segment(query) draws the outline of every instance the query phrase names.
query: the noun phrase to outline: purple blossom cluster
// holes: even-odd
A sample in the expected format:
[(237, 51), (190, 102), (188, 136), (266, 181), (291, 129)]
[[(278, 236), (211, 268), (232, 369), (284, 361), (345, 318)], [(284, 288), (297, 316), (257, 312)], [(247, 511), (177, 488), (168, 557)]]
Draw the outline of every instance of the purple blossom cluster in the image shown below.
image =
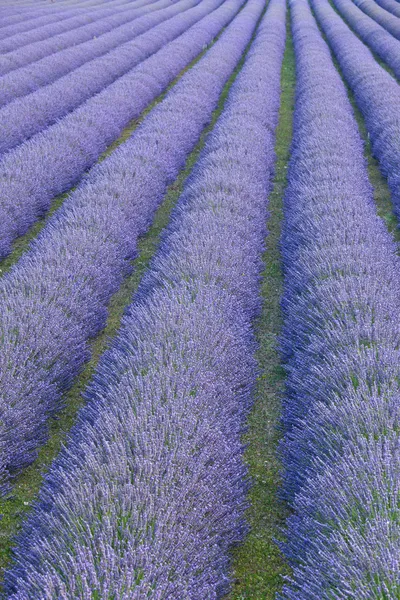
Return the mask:
[[(233, 17), (244, 0), (225, 3), (215, 12), (222, 0), (205, 0), (196, 7), (180, 13), (172, 20), (160, 25), (155, 36), (151, 31), (145, 34), (143, 45), (138, 47), (137, 58), (143, 58), (146, 52), (149, 57), (133, 69), (52, 126), (4, 155), (0, 161), (0, 257), (10, 253), (12, 240), (24, 233), (48, 208), (54, 196), (70, 188), (120, 134), (123, 129), (146, 108), (203, 49)], [(187, 2), (189, 7), (193, 0), (183, 0), (182, 4)], [(164, 43), (166, 44), (158, 52), (152, 53)]]
[(397, 316), (400, 311), (400, 260), (396, 253), (396, 245), (376, 211), (363, 153), (363, 145), (346, 91), (306, 0), (292, 0), (291, 5), (297, 79), (292, 151), (284, 203), (285, 216), (282, 239), (285, 279), (283, 300), (284, 324), (282, 336), (282, 350), (286, 363), (287, 379), (282, 418), (285, 434), (281, 448), (284, 467), (284, 492), (294, 512), (288, 519), (287, 542), (281, 546), (293, 570), (279, 598), (287, 600), (349, 600), (396, 599), (399, 593), (400, 553), (400, 522), (398, 504), (400, 489), (400, 392), (399, 388), (400, 332)]
[[(0, 154), (8, 151), (54, 123), (131, 70), (138, 64), (180, 35), (187, 27), (187, 23), (200, 18), (204, 13), (204, 8), (194, 8), (185, 18), (181, 17), (187, 10), (199, 4), (199, 0), (181, 0), (171, 6), (171, 0), (162, 0), (163, 4), (170, 7), (158, 12), (148, 19), (144, 17), (136, 30), (145, 29), (145, 33), (131, 41), (120, 46), (105, 55), (87, 63), (49, 85), (41, 87), (35, 92), (11, 102), (0, 110)], [(160, 24), (147, 31), (148, 23), (152, 21)]]
[[(41, 26), (33, 26), (30, 30), (14, 34), (0, 41), (0, 52), (3, 54), (11, 52), (28, 45), (48, 39), (55, 36), (89, 24), (102, 18), (112, 16), (114, 9), (105, 8), (95, 11), (90, 10), (84, 11), (78, 11), (75, 9), (65, 12), (57, 21)], [(127, 10), (124, 6), (122, 10)]]
[(0, 41), (8, 37), (46, 25), (69, 18), (74, 15), (82, 14), (82, 9), (78, 8), (74, 11), (70, 9), (63, 9), (49, 12), (48, 10), (43, 11), (38, 11), (38, 14), (30, 16), (13, 19), (9, 22), (2, 17), (0, 31)]
[(139, 8), (134, 8), (125, 15), (126, 22), (99, 36), (82, 43), (68, 47), (26, 66), (13, 70), (0, 78), (0, 107), (19, 97), (23, 96), (51, 83), (82, 65), (99, 57), (128, 42), (137, 36), (154, 27), (174, 14), (174, 9), (175, 0), (159, 0), (149, 5)]
[(376, 0), (377, 4), (379, 4), (385, 10), (390, 12), (398, 17), (400, 17), (400, 4), (395, 0)]
[(361, 39), (373, 51), (392, 69), (396, 76), (400, 78), (400, 41), (396, 39), (382, 27), (371, 18), (365, 14), (350, 0), (333, 0), (334, 4), (346, 21)]
[[(118, 21), (122, 22), (121, 17), (117, 15), (110, 19), (113, 14), (113, 10), (108, 9), (101, 11), (90, 11), (86, 14), (46, 26), (53, 29), (53, 36), (48, 32), (48, 36), (44, 39), (40, 39), (36, 41), (27, 42), (27, 33), (20, 34), (21, 39), (25, 40), (20, 47), (15, 47), (16, 41), (14, 36), (0, 42), (0, 50), (7, 53), (0, 55), (0, 75), (3, 75), (13, 70), (34, 62), (44, 57), (55, 53), (69, 46), (82, 43), (110, 30)], [(4, 47), (6, 43), (10, 46), (12, 39), (14, 45), (7, 51)], [(148, 0), (139, 0), (138, 6), (148, 3)], [(34, 37), (35, 29), (30, 37)], [(75, 23), (74, 27), (71, 22), (73, 19)], [(60, 28), (64, 31), (60, 33)]]
[(353, 33), (331, 7), (327, 0), (311, 1), (319, 22), (338, 61), (344, 77), (354, 94), (356, 102), (364, 118), (370, 138), (373, 153), (379, 161), (381, 171), (387, 179), (390, 189), (395, 213), (400, 219), (400, 149), (399, 145), (400, 133), (400, 122), (398, 118), (400, 107), (400, 87), (387, 71), (378, 64), (369, 50)]
[(360, 8), (365, 13), (381, 25), (396, 38), (400, 40), (400, 22), (398, 18), (378, 5), (374, 0), (354, 0), (354, 4)]
[[(267, 200), (274, 160), (274, 132), (278, 117), (281, 66), (285, 39), (285, 0), (271, 0), (245, 64), (232, 88), (222, 117), (211, 136), (180, 201), (144, 284), (128, 312), (116, 342), (105, 355), (87, 392), (88, 402), (62, 451), (48, 474), (39, 499), (20, 536), (14, 566), (6, 575), (6, 588), (9, 599), (57, 598), (61, 600), (101, 598), (213, 600), (222, 597), (229, 587), (229, 547), (241, 539), (245, 529), (243, 518), (248, 484), (242, 458), (241, 437), (256, 375), (251, 321), (259, 308), (259, 282), (264, 242)], [(262, 9), (262, 2), (249, 2), (254, 20)], [(198, 102), (198, 96), (187, 96), (187, 103)]]
[[(13, 269), (0, 283), (2, 352), (0, 356), (0, 370), (2, 374), (0, 443), (6, 444), (0, 462), (11, 474), (18, 471), (34, 459), (38, 445), (46, 439), (48, 417), (58, 409), (62, 392), (69, 386), (89, 356), (89, 340), (104, 327), (109, 299), (118, 288), (130, 267), (129, 259), (135, 256), (138, 237), (146, 231), (169, 183), (174, 180), (211, 116), (223, 87), (239, 60), (263, 7), (263, 0), (252, 0), (241, 12), (218, 41), (153, 110), (130, 139), (91, 172), (84, 182), (65, 202)], [(231, 19), (241, 5), (240, 0), (234, 0), (215, 13), (189, 36), (191, 45), (208, 40), (214, 26), (218, 30)]]

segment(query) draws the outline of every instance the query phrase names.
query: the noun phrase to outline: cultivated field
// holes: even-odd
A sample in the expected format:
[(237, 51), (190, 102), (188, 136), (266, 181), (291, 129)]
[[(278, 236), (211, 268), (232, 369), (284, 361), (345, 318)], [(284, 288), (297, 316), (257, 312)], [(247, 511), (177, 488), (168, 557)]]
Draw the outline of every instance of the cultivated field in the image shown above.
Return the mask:
[(277, 0), (0, 0), (0, 598), (18, 600), (400, 600), (400, 2), (393, 0)]

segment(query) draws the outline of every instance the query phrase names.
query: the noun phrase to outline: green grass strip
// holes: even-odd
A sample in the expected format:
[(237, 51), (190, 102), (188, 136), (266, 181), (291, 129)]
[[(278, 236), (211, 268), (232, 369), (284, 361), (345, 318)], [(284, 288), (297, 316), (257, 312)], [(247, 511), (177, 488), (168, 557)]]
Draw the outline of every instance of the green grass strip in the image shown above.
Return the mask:
[(287, 27), (287, 39), (281, 77), (282, 93), (279, 120), (276, 136), (276, 162), (274, 184), (269, 200), (268, 234), (264, 256), (265, 269), (262, 275), (262, 292), (263, 304), (262, 313), (255, 326), (259, 347), (257, 356), (260, 370), (254, 406), (248, 421), (248, 430), (243, 440), (248, 445), (245, 455), (253, 485), (249, 494), (250, 507), (247, 513), (247, 519), (251, 529), (244, 543), (235, 549), (233, 555), (233, 573), (234, 583), (232, 591), (227, 598), (231, 600), (273, 600), (282, 586), (282, 575), (290, 573), (274, 540), (280, 537), (288, 513), (285, 504), (278, 499), (277, 492), (280, 485), (280, 463), (277, 456), (277, 446), (280, 438), (279, 423), (285, 375), (277, 348), (277, 340), (281, 327), (280, 301), (283, 287), (282, 262), (280, 252), (281, 225), (283, 214), (283, 196), (286, 183), (292, 133), (295, 81), (295, 60), (289, 21)]

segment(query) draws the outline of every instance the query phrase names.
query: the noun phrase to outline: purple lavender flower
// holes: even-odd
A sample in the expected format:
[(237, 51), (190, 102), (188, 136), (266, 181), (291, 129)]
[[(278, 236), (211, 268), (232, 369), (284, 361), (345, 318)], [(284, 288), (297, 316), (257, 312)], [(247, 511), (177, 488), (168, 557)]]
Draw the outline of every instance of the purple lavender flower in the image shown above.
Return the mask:
[[(139, 8), (135, 8), (123, 15), (124, 21), (120, 26), (114, 26), (121, 20), (119, 14), (109, 18), (115, 28), (99, 36), (84, 42), (67, 47), (26, 66), (15, 69), (0, 78), (0, 107), (19, 97), (30, 93), (49, 84), (84, 64), (105, 54), (122, 45), (174, 15), (176, 9), (172, 0), (159, 0), (150, 5)], [(179, 5), (182, 11), (185, 5), (180, 1)]]
[(336, 7), (352, 28), (369, 47), (373, 51), (393, 70), (396, 76), (400, 78), (400, 41), (396, 39), (387, 31), (353, 4), (352, 0), (333, 0)]
[[(10, 253), (12, 241), (26, 231), (48, 208), (54, 196), (72, 187), (87, 169), (91, 167), (103, 151), (118, 137), (125, 126), (145, 109), (201, 51), (233, 16), (244, 0), (237, 0), (223, 5), (216, 13), (212, 13), (220, 4), (221, 0), (207, 0), (191, 10), (180, 13), (173, 21), (162, 24), (156, 35), (151, 32), (144, 38), (143, 46), (139, 47), (135, 59), (149, 57), (119, 79), (52, 126), (6, 154), (0, 162), (0, 257)], [(165, 45), (159, 51), (152, 54), (163, 42), (177, 37), (173, 41)], [(193, 0), (185, 0), (190, 4)]]
[(373, 0), (354, 0), (354, 3), (364, 11), (368, 15), (385, 28), (391, 34), (398, 39), (400, 39), (400, 22), (398, 18), (389, 12), (382, 8)]
[[(83, 183), (64, 203), (16, 266), (0, 283), (1, 312), (0, 329), (3, 342), (0, 364), (2, 375), (0, 440), (6, 443), (7, 449), (0, 462), (7, 465), (10, 472), (16, 472), (34, 459), (38, 445), (46, 438), (48, 416), (57, 410), (62, 391), (68, 387), (88, 356), (88, 340), (104, 327), (108, 301), (129, 268), (128, 260), (135, 255), (138, 236), (146, 231), (169, 183), (174, 180), (211, 116), (223, 87), (239, 60), (253, 32), (258, 17), (263, 7), (263, 0), (253, 0), (241, 12), (218, 41), (194, 67), (190, 69), (164, 100), (149, 115), (128, 141), (93, 170)], [(192, 51), (206, 42), (230, 20), (240, 6), (240, 0), (236, 0), (224, 5), (189, 31), (184, 42), (175, 44), (173, 57), (185, 62), (185, 47)], [(156, 64), (163, 74), (168, 63), (164, 63), (155, 55)]]
[[(65, 599), (99, 597), (178, 599), (221, 598), (228, 589), (229, 547), (243, 537), (247, 484), (240, 440), (256, 374), (251, 321), (259, 307), (259, 284), (265, 235), (266, 207), (274, 160), (274, 132), (278, 117), (281, 67), (285, 37), (285, 0), (271, 0), (245, 64), (233, 85), (222, 117), (208, 138), (202, 156), (178, 204), (148, 275), (126, 316), (116, 343), (104, 356), (87, 393), (88, 405), (82, 410), (67, 445), (51, 469), (34, 510), (19, 540), (16, 565), (5, 575), (8, 598), (24, 600), (42, 597)], [(263, 4), (246, 5), (236, 22), (245, 14), (255, 20)], [(242, 38), (238, 29), (231, 38), (232, 52)], [(222, 64), (222, 44), (215, 56)], [(187, 94), (187, 104), (197, 96)]]
[(353, 33), (336, 13), (326, 0), (319, 0), (312, 3), (320, 24), (323, 29), (339, 63), (344, 76), (354, 95), (358, 106), (363, 115), (370, 138), (373, 153), (379, 161), (381, 171), (387, 178), (396, 215), (400, 218), (400, 198), (399, 175), (400, 151), (399, 153), (400, 123), (397, 117), (400, 107), (400, 89), (398, 83), (377, 63), (369, 50)]
[[(282, 243), (285, 268), (285, 284), (283, 301), (284, 321), (282, 348), (288, 374), (283, 409), (284, 441), (281, 448), (284, 466), (284, 491), (293, 508), (293, 514), (288, 520), (287, 541), (282, 547), (294, 572), (279, 597), (286, 600), (324, 600), (333, 599), (366, 600), (398, 597), (400, 564), (400, 519), (397, 504), (400, 490), (399, 400), (400, 332), (397, 317), (400, 310), (400, 263), (394, 242), (376, 211), (366, 169), (362, 143), (346, 91), (306, 1), (296, 0), (291, 2), (293, 32), (296, 56), (297, 82), (293, 145), (285, 203), (285, 219)], [(322, 5), (319, 0), (314, 3), (318, 14)]]
[[(0, 110), (0, 155), (28, 139), (40, 131), (51, 125), (117, 80), (149, 56), (177, 37), (187, 26), (187, 21), (181, 17), (183, 13), (197, 4), (199, 0), (184, 0), (155, 15), (159, 24), (130, 42), (123, 44), (104, 56), (88, 62), (50, 85), (39, 88), (36, 92), (15, 100)], [(195, 8), (193, 13), (188, 13), (187, 18), (195, 14), (198, 20), (204, 9), (199, 10)]]
[[(95, 35), (99, 35), (111, 29), (112, 21), (100, 18), (108, 17), (113, 14), (115, 9), (104, 9), (95, 11), (91, 10), (75, 17), (54, 23), (42, 28), (35, 29), (31, 32), (26, 32), (19, 35), (10, 37), (0, 42), (0, 51), (4, 53), (0, 58), (0, 75), (4, 75), (12, 70), (29, 64), (69, 46), (89, 40)], [(143, 0), (145, 4), (148, 0)], [(43, 29), (47, 31), (39, 31)]]

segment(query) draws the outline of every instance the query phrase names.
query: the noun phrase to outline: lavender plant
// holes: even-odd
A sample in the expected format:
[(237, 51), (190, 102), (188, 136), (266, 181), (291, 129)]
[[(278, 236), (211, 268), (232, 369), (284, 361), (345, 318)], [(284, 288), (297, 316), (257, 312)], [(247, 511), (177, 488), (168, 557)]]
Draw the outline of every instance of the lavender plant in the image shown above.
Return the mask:
[(13, 35), (19, 34), (45, 25), (71, 17), (71, 15), (75, 15), (82, 14), (83, 10), (79, 8), (74, 11), (67, 9), (49, 12), (48, 10), (40, 11), (27, 18), (23, 17), (20, 19), (12, 19), (8, 25), (4, 23), (2, 18), (0, 25), (0, 41)]
[[(6, 152), (57, 121), (111, 84), (149, 56), (180, 35), (187, 27), (187, 23), (200, 18), (204, 11), (203, 7), (189, 11), (183, 19), (183, 13), (199, 3), (199, 0), (183, 0), (162, 11), (158, 11), (156, 17), (159, 25), (101, 57), (87, 63), (56, 81), (51, 85), (45, 86), (23, 98), (17, 99), (0, 110), (0, 153)], [(162, 0), (166, 3), (170, 4), (172, 0)]]
[(43, 41), (55, 36), (89, 24), (103, 17), (108, 17), (113, 14), (113, 10), (107, 8), (94, 11), (89, 10), (85, 11), (77, 11), (73, 9), (64, 13), (64, 18), (60, 17), (57, 21), (38, 27), (34, 27), (30, 30), (15, 34), (0, 41), (0, 52), (5, 53), (9, 53), (29, 44)]
[[(111, 51), (121, 45), (126, 43), (170, 17), (174, 14), (176, 3), (172, 0), (160, 0), (142, 8), (134, 8), (126, 15), (126, 22), (99, 36), (82, 43), (68, 47), (28, 65), (14, 70), (0, 77), (0, 107), (21, 96), (31, 93), (41, 87), (49, 84), (84, 64)], [(181, 10), (185, 7), (180, 2)]]
[(382, 27), (353, 4), (352, 0), (333, 0), (335, 6), (351, 27), (366, 45), (378, 55), (393, 71), (396, 76), (400, 78), (400, 41), (396, 39)]
[[(259, 281), (265, 233), (266, 208), (274, 157), (274, 132), (278, 115), (281, 67), (285, 34), (285, 0), (271, 0), (245, 65), (232, 87), (222, 118), (209, 138), (196, 170), (186, 188), (144, 284), (126, 316), (118, 339), (104, 356), (87, 394), (89, 401), (62, 452), (47, 477), (38, 502), (19, 540), (16, 565), (5, 575), (9, 599), (117, 597), (121, 598), (220, 599), (228, 588), (229, 546), (243, 537), (247, 484), (240, 440), (256, 374), (251, 320), (259, 309)], [(259, 14), (261, 3), (253, 4), (253, 12)]]
[[(52, 25), (54, 34), (44, 39), (26, 44), (13, 50), (12, 48), (6, 51), (4, 47), (6, 43), (10, 44), (13, 38), (9, 38), (0, 43), (0, 47), (4, 53), (0, 58), (0, 75), (3, 75), (13, 70), (34, 62), (46, 56), (53, 54), (66, 47), (84, 42), (111, 29), (113, 20), (100, 18), (100, 14), (108, 18), (113, 11), (107, 9), (105, 12), (96, 11), (91, 17), (85, 16), (79, 17), (81, 25), (78, 25), (78, 17), (73, 18), (76, 20), (75, 27), (63, 20), (59, 25), (63, 25), (64, 29), (64, 33), (56, 33), (61, 27), (56, 27), (57, 23)], [(148, 0), (139, 0), (140, 4), (146, 4)]]
[(377, 4), (379, 4), (382, 8), (398, 17), (400, 17), (400, 7), (399, 3), (394, 0), (376, 0)]
[(291, 503), (293, 514), (288, 520), (287, 541), (282, 547), (293, 571), (279, 598), (287, 600), (367, 600), (398, 597), (400, 564), (400, 522), (398, 504), (400, 489), (399, 399), (400, 331), (396, 317), (400, 307), (400, 263), (394, 242), (376, 211), (366, 169), (362, 143), (346, 91), (306, 1), (291, 1), (293, 34), (296, 54), (297, 82), (292, 153), (284, 202), (285, 216), (282, 244), (285, 269), (285, 281), (283, 302), (284, 322), (282, 346), (288, 376), (283, 409), (284, 441), (282, 445), (285, 496)]
[(400, 159), (399, 145), (400, 133), (400, 124), (397, 117), (400, 106), (400, 89), (398, 83), (376, 62), (368, 49), (356, 37), (332, 8), (326, 0), (311, 1), (320, 24), (338, 61), (345, 79), (353, 92), (358, 106), (363, 115), (370, 138), (373, 153), (378, 159), (381, 171), (387, 178), (395, 213), (400, 219), (400, 195), (398, 166)]
[[(0, 284), (1, 311), (0, 329), (3, 346), (0, 357), (1, 387), (1, 417), (0, 444), (4, 441), (6, 448), (0, 461), (13, 474), (35, 459), (37, 446), (46, 439), (48, 417), (58, 409), (61, 394), (69, 385), (89, 356), (89, 340), (101, 330), (105, 323), (108, 301), (129, 269), (129, 259), (135, 255), (138, 237), (147, 229), (169, 183), (175, 178), (211, 116), (223, 87), (236, 65), (251, 36), (263, 6), (263, 0), (252, 0), (240, 13), (219, 40), (149, 115), (131, 138), (97, 167), (54, 215), (30, 249)], [(212, 28), (219, 29), (230, 20), (241, 4), (237, 0), (225, 5), (190, 34), (190, 44), (203, 43), (212, 33)]]
[[(178, 15), (173, 21), (162, 25), (163, 38), (150, 34), (145, 40), (138, 57), (144, 59), (145, 53), (149, 55), (165, 41), (176, 38), (119, 79), (52, 126), (3, 156), (0, 166), (0, 213), (2, 221), (0, 225), (0, 256), (4, 256), (10, 251), (12, 239), (24, 233), (35, 220), (46, 211), (53, 197), (71, 187), (98, 158), (108, 145), (118, 137), (125, 126), (145, 109), (201, 51), (233, 16), (243, 0), (225, 4), (216, 13), (208, 14), (219, 6), (221, 0), (207, 0), (193, 9)], [(190, 4), (193, 0), (185, 0)]]
[(354, 0), (354, 3), (364, 11), (368, 15), (385, 28), (391, 34), (398, 39), (400, 39), (400, 23), (397, 17), (382, 8), (373, 0)]

